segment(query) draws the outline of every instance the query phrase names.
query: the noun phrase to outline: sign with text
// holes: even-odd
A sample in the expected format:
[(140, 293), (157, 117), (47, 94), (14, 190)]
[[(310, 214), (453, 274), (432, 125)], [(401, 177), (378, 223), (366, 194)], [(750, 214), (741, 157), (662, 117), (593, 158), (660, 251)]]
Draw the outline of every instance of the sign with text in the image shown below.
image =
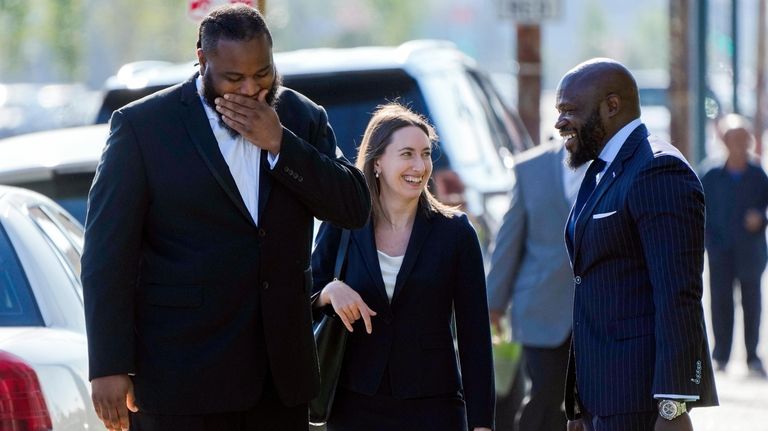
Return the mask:
[(521, 24), (538, 24), (544, 20), (558, 18), (560, 17), (562, 0), (497, 0), (499, 15), (502, 18), (510, 19)]
[(213, 9), (224, 4), (237, 3), (243, 3), (254, 8), (254, 2), (251, 0), (188, 0), (188, 4), (187, 13), (188, 17), (194, 21), (199, 22), (204, 17)]

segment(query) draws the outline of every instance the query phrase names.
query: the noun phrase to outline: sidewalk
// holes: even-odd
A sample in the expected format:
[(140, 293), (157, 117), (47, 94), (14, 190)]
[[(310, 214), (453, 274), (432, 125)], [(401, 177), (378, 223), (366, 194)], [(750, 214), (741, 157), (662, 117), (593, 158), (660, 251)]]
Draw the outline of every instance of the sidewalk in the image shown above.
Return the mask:
[[(734, 343), (731, 358), (726, 373), (716, 373), (716, 380), (720, 403), (719, 407), (693, 409), (691, 415), (695, 431), (768, 431), (768, 380), (747, 378), (746, 355), (744, 347), (741, 308), (736, 307), (735, 318)], [(763, 276), (763, 310), (758, 354), (768, 366), (768, 289), (768, 270)], [(704, 301), (705, 313), (709, 319), (708, 274), (705, 270), (704, 278), (705, 286)], [(707, 324), (711, 348), (713, 341), (711, 325), (708, 319)], [(740, 299), (737, 294), (735, 301), (740, 305)]]

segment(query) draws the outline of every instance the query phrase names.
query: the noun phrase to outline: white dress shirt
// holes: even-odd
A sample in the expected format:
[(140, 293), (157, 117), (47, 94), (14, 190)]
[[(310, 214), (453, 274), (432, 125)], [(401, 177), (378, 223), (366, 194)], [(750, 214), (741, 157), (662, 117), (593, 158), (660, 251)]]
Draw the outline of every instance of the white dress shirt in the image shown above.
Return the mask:
[[(261, 149), (238, 134), (234, 137), (222, 126), (219, 114), (205, 102), (202, 93), (202, 77), (198, 76), (196, 80), (196, 87), (213, 133), (217, 141), (221, 153), (230, 170), (242, 198), (255, 224), (258, 224), (259, 181)], [(274, 157), (268, 152), (268, 160), (271, 169), (275, 167), (279, 154)]]

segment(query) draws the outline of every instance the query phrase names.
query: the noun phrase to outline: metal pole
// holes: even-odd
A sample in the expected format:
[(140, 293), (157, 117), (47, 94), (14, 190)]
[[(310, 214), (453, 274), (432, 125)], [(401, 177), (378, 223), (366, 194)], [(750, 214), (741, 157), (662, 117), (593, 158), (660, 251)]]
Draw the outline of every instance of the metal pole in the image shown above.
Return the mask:
[(733, 76), (732, 83), (733, 87), (732, 104), (734, 113), (740, 113), (739, 99), (738, 95), (739, 75), (739, 51), (738, 34), (739, 36), (738, 28), (739, 24), (738, 11), (738, 0), (731, 0), (731, 28), (732, 50), (732, 66)]
[(693, 40), (697, 41), (696, 51), (697, 53), (696, 70), (697, 82), (697, 90), (695, 96), (696, 103), (694, 108), (695, 116), (694, 132), (695, 134), (695, 159), (697, 163), (706, 158), (706, 135), (707, 119), (705, 107), (705, 99), (707, 91), (707, 47), (708, 29), (707, 25), (709, 6), (709, 0), (701, 0), (697, 2), (693, 2), (696, 6), (697, 25), (696, 27), (697, 37)]
[(754, 127), (756, 142), (755, 151), (758, 155), (762, 155), (762, 139), (765, 128), (766, 104), (766, 82), (765, 77), (766, 69), (766, 28), (767, 8), (768, 0), (759, 0), (758, 4), (757, 33), (757, 52), (756, 61), (757, 61), (756, 70), (757, 77), (756, 88), (757, 94)]

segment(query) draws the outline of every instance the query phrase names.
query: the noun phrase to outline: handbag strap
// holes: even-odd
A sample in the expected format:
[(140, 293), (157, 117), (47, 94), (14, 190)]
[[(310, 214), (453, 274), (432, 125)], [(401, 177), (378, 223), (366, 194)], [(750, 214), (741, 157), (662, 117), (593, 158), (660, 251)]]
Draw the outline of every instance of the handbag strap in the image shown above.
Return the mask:
[(344, 263), (346, 256), (349, 243), (350, 233), (350, 229), (343, 229), (341, 234), (339, 246), (336, 257), (335, 265), (334, 270), (334, 279), (339, 280), (341, 279), (341, 274)]

